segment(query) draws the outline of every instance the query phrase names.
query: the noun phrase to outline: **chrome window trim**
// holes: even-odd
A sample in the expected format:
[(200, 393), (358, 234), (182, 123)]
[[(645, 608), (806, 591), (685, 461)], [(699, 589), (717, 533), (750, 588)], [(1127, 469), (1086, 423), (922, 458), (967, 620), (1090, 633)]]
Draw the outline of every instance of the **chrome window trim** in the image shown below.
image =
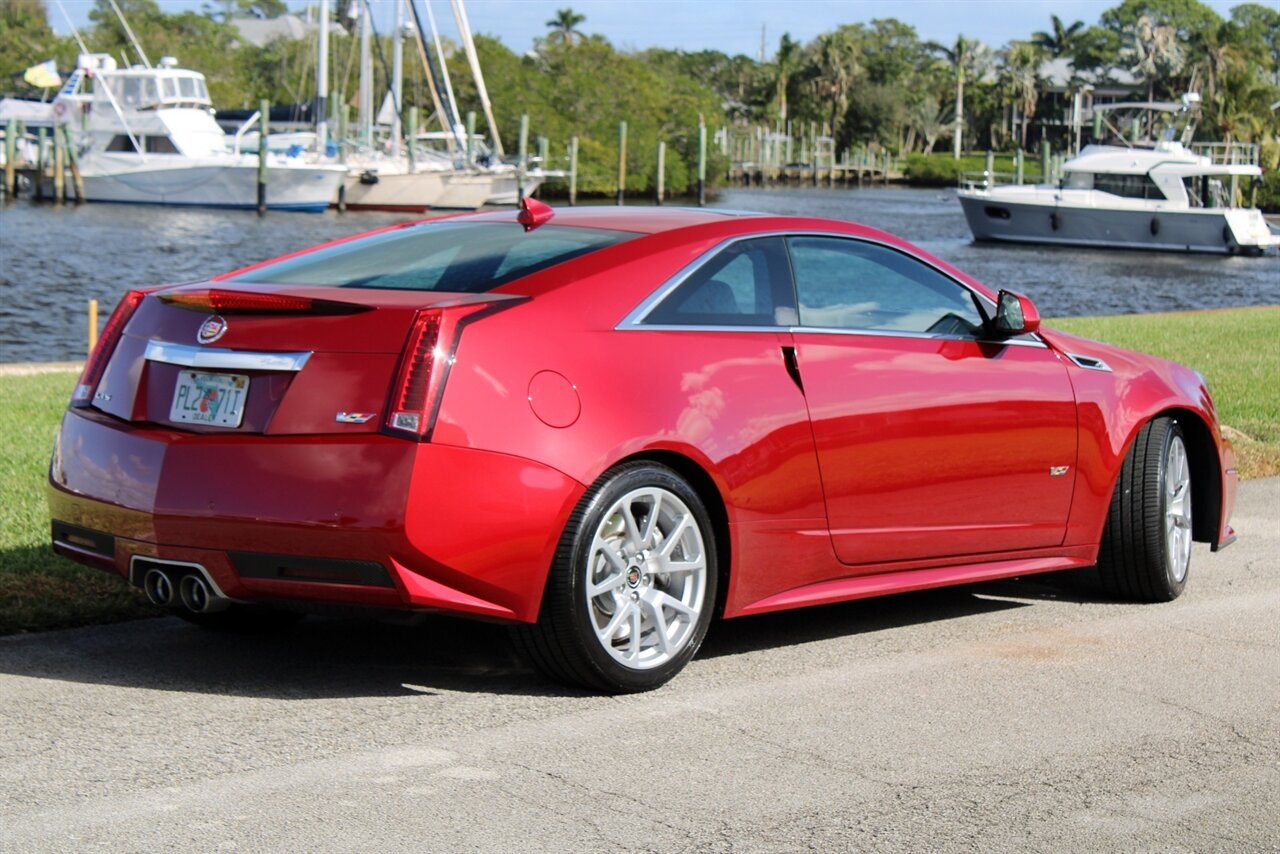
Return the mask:
[(1048, 349), (1047, 344), (1036, 338), (1013, 338), (1003, 339), (975, 338), (970, 336), (898, 330), (852, 329), (818, 327), (791, 327), (780, 331), (789, 331), (794, 334), (816, 334), (867, 337), (881, 337), (973, 342), (979, 344), (1026, 346)]
[(1048, 349), (1048, 345), (1037, 336), (994, 340), (973, 338), (968, 336), (872, 329), (850, 329), (775, 325), (771, 326), (703, 324), (645, 324), (644, 319), (700, 268), (729, 246), (742, 241), (773, 237), (820, 237), (858, 241), (883, 247), (903, 254), (922, 264), (973, 295), (995, 313), (997, 303), (932, 263), (906, 252), (894, 244), (872, 238), (817, 231), (770, 231), (746, 235), (739, 235), (723, 240), (701, 254), (657, 288), (615, 326), (616, 331), (766, 332), (813, 333), (819, 334), (971, 341), (1006, 345), (1027, 346)]
[[(619, 322), (615, 328), (619, 330), (641, 326), (644, 320), (653, 310), (698, 269), (729, 246), (742, 241), (773, 237), (819, 237), (855, 241), (876, 245), (904, 254), (934, 271), (972, 294), (994, 311), (997, 307), (995, 302), (929, 261), (906, 252), (900, 247), (882, 240), (833, 232), (776, 230), (745, 235), (739, 235), (723, 240), (697, 257), (660, 286)], [(676, 325), (667, 325), (679, 328), (695, 328)]]
[(312, 351), (294, 352), (256, 352), (191, 346), (152, 340), (148, 342), (144, 356), (146, 360), (192, 368), (290, 371), (295, 372), (300, 371), (312, 355)]

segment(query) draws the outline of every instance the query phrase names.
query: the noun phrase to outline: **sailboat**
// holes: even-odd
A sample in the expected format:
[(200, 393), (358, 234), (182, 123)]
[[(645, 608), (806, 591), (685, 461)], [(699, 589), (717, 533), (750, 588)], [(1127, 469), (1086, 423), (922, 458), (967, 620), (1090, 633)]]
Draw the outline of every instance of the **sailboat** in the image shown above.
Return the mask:
[[(426, 48), (426, 29), (411, 0), (396, 3), (392, 82), (387, 104), (391, 128), (389, 144), (382, 150), (368, 144), (347, 156), (349, 172), (343, 189), (347, 208), (419, 212), (428, 209), (476, 209), (487, 203), (516, 202), (517, 168), (492, 156), (479, 136), (470, 137), (458, 121), (458, 111), (430, 1), (425, 2), (438, 69)], [(421, 132), (416, 128), (410, 129), (403, 154), (401, 150), (400, 112), (402, 76), (402, 34), (406, 6), (413, 14), (416, 42), (442, 129), (438, 132)], [(371, 17), (366, 0), (361, 13), (361, 134), (368, 143), (373, 137), (370, 54)], [(460, 2), (454, 7), (465, 42), (470, 35)], [(486, 113), (491, 116), (485, 93)], [(527, 194), (536, 184), (526, 187)]]

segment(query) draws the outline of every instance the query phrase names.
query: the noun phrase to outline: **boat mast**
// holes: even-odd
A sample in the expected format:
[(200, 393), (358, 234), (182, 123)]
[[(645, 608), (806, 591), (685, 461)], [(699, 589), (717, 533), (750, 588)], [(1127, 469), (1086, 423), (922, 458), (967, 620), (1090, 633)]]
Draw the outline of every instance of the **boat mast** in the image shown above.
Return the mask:
[(111, 6), (122, 25), (132, 44), (147, 69), (152, 69), (152, 66), (144, 51), (115, 0), (108, 0)]
[(403, 0), (408, 5), (413, 17), (415, 26), (415, 41), (424, 70), (436, 115), (446, 136), (446, 140), (451, 154), (456, 153), (457, 143), (453, 135), (457, 131), (451, 125), (440, 99), (439, 90), (435, 78), (435, 69), (430, 60), (425, 44), (425, 31), (415, 3), (411, 0)]
[(454, 136), (458, 135), (456, 125), (459, 120), (459, 113), (442, 47), (438, 28), (433, 15), (431, 0), (424, 0), (437, 58), (441, 70), (451, 121), (455, 126), (453, 130)]
[(402, 124), (401, 118), (403, 69), (403, 50), (402, 39), (404, 22), (403, 18), (404, 10), (402, 3), (395, 2), (394, 28), (392, 38), (392, 77), (391, 88), (394, 113), (391, 130), (391, 156), (395, 159), (399, 159), (401, 148)]
[(493, 114), (492, 107), (485, 84), (465, 10), (462, 0), (450, 0), (463, 42), (464, 48), (477, 86), (477, 90), (488, 125), (494, 149), (499, 157), (505, 154)]
[(372, 92), (373, 86), (371, 60), (371, 9), (367, 0), (360, 2), (360, 56), (359, 121), (364, 145), (371, 148), (373, 144), (373, 125)]
[(327, 120), (328, 106), (328, 72), (330, 0), (320, 0), (319, 43), (319, 50), (317, 66), (317, 104), (316, 141), (317, 151), (324, 152), (327, 146), (328, 124)]
[(61, 0), (54, 0), (63, 16), (80, 49), (81, 53), (88, 55), (90, 53), (77, 28), (67, 12)]

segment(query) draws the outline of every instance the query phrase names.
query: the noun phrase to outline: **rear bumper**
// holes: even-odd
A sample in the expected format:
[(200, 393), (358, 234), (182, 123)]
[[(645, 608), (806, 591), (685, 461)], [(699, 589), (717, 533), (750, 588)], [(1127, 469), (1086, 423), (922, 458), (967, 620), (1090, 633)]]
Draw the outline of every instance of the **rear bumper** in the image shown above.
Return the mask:
[(409, 609), (432, 609), (512, 621), (535, 621), (558, 534), (584, 487), (560, 472), (525, 459), (469, 449), (414, 442), (383, 435), (277, 437), (187, 433), (125, 422), (92, 410), (69, 410), (64, 417), (52, 461), (48, 494), (55, 550), (80, 562), (116, 572), (127, 579), (134, 555), (199, 564), (230, 598), (245, 601), (307, 601)]

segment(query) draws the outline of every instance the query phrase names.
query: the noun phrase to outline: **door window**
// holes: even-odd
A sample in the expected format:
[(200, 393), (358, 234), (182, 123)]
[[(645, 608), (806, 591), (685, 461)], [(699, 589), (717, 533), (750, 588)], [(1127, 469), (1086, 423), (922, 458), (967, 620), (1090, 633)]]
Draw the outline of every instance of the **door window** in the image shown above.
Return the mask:
[(787, 239), (795, 276), (800, 326), (844, 330), (920, 333), (978, 338), (983, 330), (983, 317), (971, 292), (933, 268), (897, 250), (877, 244), (849, 239), (805, 236)]

